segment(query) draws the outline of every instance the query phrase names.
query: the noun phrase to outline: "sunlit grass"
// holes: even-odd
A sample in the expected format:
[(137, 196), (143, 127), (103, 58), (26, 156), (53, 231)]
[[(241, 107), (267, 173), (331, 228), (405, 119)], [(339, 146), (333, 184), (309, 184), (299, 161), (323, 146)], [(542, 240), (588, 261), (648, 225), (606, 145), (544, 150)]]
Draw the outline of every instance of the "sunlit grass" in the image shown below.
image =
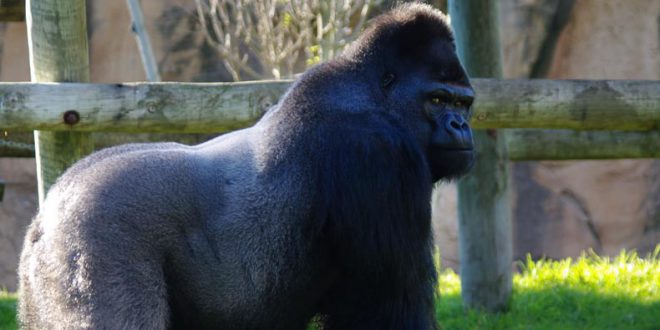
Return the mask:
[(660, 329), (660, 245), (654, 253), (642, 259), (634, 252), (623, 252), (615, 258), (600, 257), (593, 254), (586, 254), (576, 260), (549, 261), (545, 260), (535, 261), (528, 259), (522, 266), (522, 273), (514, 275), (513, 295), (511, 303), (508, 313), (494, 314), (482, 313), (471, 311), (465, 313), (460, 296), (460, 280), (455, 273), (448, 271), (441, 274), (439, 284), (441, 296), (437, 311), (437, 315), (443, 329), (654, 329)]
[[(592, 329), (651, 330), (660, 329), (660, 245), (655, 252), (645, 258), (641, 258), (634, 252), (623, 252), (615, 258), (600, 257), (593, 254), (586, 254), (576, 260), (550, 261), (546, 260), (534, 261), (529, 259), (521, 266), (522, 273), (514, 275), (513, 295), (508, 313), (493, 314), (464, 310), (460, 294), (460, 279), (453, 271), (445, 271), (440, 275), (438, 288), (441, 295), (436, 314), (443, 329), (526, 329), (534, 330), (551, 329)], [(0, 330), (16, 329), (15, 316), (16, 295), (0, 291)]]

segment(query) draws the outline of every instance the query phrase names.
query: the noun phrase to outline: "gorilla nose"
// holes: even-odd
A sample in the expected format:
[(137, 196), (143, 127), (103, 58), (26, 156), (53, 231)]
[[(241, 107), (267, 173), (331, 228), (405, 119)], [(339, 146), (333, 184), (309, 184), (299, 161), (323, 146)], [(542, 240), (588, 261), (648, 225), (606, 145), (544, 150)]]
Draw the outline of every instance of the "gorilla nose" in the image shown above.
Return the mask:
[(454, 131), (461, 132), (459, 131), (464, 131), (469, 129), (469, 126), (462, 116), (460, 116), (452, 115), (446, 122), (446, 129), (450, 131), (450, 132)]
[(457, 113), (450, 112), (452, 113), (446, 113), (444, 117), (444, 127), (449, 136), (450, 136), (453, 143), (457, 149), (469, 149), (473, 147), (472, 133), (468, 123), (463, 116)]

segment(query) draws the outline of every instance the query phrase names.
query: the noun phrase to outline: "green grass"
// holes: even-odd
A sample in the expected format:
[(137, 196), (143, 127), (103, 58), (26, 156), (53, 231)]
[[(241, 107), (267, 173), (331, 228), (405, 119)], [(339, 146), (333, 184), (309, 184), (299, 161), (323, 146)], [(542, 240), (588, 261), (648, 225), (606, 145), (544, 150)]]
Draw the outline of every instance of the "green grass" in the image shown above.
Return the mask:
[(8, 293), (5, 291), (0, 291), (0, 330), (17, 329), (15, 316), (16, 314), (16, 298), (17, 298), (15, 294)]
[[(523, 272), (514, 276), (514, 289), (510, 309), (507, 313), (493, 314), (463, 310), (460, 294), (460, 284), (458, 276), (450, 270), (441, 274), (439, 284), (440, 300), (437, 306), (437, 316), (444, 330), (461, 329), (596, 329), (649, 330), (660, 329), (660, 245), (655, 253), (645, 258), (640, 258), (634, 252), (622, 253), (616, 258), (601, 257), (591, 254), (583, 256), (574, 261), (569, 259), (560, 261), (539, 261), (527, 260), (522, 266)], [(15, 319), (16, 295), (0, 292), (0, 330), (16, 328)]]
[(513, 294), (508, 313), (492, 314), (463, 310), (460, 294), (460, 281), (457, 275), (449, 270), (440, 275), (439, 288), (441, 296), (437, 311), (437, 316), (443, 329), (598, 329), (660, 329), (660, 245), (653, 254), (643, 259), (633, 252), (627, 253), (623, 252), (616, 258), (601, 257), (591, 254), (582, 256), (575, 261), (569, 259), (561, 261), (535, 261), (528, 259), (522, 266), (522, 273), (514, 275)]

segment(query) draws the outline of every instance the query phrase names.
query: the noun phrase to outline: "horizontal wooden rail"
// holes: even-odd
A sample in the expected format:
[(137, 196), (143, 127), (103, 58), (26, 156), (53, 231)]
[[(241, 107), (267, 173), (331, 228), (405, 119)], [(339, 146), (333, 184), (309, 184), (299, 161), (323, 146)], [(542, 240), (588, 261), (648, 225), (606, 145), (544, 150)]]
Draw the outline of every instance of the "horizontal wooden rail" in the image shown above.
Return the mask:
[(261, 117), (265, 110), (275, 103), (291, 82), (273, 82), (223, 83), (200, 84), (192, 83), (136, 83), (116, 84), (38, 83), (0, 84), (0, 129), (15, 130), (46, 130), (109, 131), (139, 133), (148, 132), (206, 133), (211, 132), (223, 132), (248, 126)]
[(617, 159), (650, 158), (660, 158), (660, 131), (633, 132), (629, 131), (585, 131), (563, 130), (515, 129), (508, 129), (505, 134), (508, 151), (509, 159), (516, 161), (540, 160)]
[(545, 80), (541, 79), (523, 80), (491, 80), (483, 81), (475, 79), (474, 83), (477, 95), (477, 101), (475, 105), (475, 117), (472, 122), (475, 128), (533, 128), (591, 130), (623, 130), (640, 131), (660, 129), (660, 81), (608, 80)]
[[(612, 159), (655, 158), (660, 158), (660, 131), (633, 132), (629, 131), (583, 131), (561, 130), (517, 129), (507, 129), (505, 133), (509, 159), (515, 161), (540, 160)], [(174, 141), (186, 144), (194, 144), (199, 143), (212, 135), (156, 133), (134, 134), (94, 132), (91, 137), (97, 150), (119, 144), (141, 142)], [(0, 136), (0, 157), (34, 157), (33, 133), (13, 132), (7, 136)]]
[[(270, 106), (274, 104), (290, 84), (289, 80), (233, 83), (127, 83), (123, 84), (27, 83), (0, 83), (0, 129), (13, 130), (93, 131), (206, 133), (221, 132), (248, 126), (260, 117)], [(590, 130), (622, 130), (643, 131), (660, 129), (660, 81), (624, 81), (510, 80), (472, 79), (477, 94), (472, 121), (473, 128), (540, 128)]]

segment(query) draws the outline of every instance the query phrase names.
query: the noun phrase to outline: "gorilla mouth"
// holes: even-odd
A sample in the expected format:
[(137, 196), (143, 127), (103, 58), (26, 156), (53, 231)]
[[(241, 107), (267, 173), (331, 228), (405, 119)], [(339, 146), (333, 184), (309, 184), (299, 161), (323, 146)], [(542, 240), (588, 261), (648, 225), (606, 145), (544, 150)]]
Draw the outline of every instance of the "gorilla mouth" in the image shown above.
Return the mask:
[(449, 179), (449, 180), (460, 177), (467, 172), (473, 167), (476, 157), (476, 153), (473, 147), (434, 146), (431, 150), (429, 157), (429, 166), (431, 170), (433, 183), (443, 179)]
[(432, 145), (429, 150), (430, 150), (431, 157), (438, 156), (440, 156), (440, 154), (447, 153), (471, 153), (475, 152), (474, 146), (450, 146), (446, 145), (442, 146), (438, 145)]

